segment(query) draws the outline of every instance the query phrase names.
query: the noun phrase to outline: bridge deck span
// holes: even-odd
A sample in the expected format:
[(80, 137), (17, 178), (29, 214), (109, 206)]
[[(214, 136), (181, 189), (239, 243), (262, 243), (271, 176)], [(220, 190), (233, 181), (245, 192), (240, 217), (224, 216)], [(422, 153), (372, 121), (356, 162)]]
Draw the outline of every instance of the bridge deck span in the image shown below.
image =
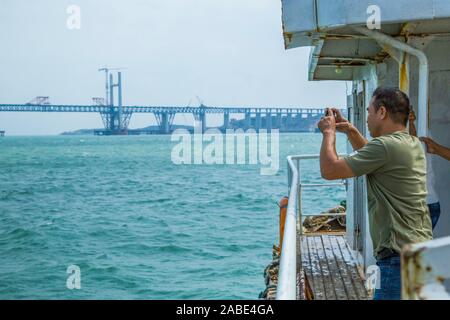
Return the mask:
[[(127, 113), (189, 113), (193, 114), (216, 113), (248, 113), (295, 114), (323, 114), (324, 110), (317, 108), (287, 108), (265, 107), (190, 107), (168, 106), (122, 106), (122, 112)], [(85, 112), (102, 113), (119, 112), (119, 106), (85, 105), (60, 105), (28, 104), (0, 104), (0, 112)]]

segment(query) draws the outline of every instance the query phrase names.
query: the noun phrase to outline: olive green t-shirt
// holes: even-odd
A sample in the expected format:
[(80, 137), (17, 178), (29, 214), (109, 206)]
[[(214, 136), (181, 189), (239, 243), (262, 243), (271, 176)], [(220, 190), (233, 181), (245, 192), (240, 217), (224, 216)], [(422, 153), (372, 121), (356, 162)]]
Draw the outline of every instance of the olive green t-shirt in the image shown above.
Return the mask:
[(366, 175), (368, 202), (369, 226), (372, 239), (375, 258), (385, 247), (399, 252), (405, 244), (422, 242), (432, 239), (432, 233), (431, 220), (426, 202), (427, 191), (426, 186), (426, 158), (420, 140), (404, 131), (398, 131), (393, 133), (374, 138), (365, 146), (358, 150), (356, 154), (346, 157), (346, 161), (356, 176)]

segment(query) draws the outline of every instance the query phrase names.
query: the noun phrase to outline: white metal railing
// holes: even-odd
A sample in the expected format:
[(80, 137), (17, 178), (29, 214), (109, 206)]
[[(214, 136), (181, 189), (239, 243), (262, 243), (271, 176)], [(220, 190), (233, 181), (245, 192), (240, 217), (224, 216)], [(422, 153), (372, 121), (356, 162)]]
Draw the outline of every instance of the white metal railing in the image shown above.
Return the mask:
[[(287, 157), (289, 198), (286, 216), (281, 256), (280, 258), (278, 280), (276, 300), (296, 300), (297, 296), (297, 233), (297, 228), (302, 234), (301, 221), (302, 217), (301, 198), (302, 187), (329, 187), (346, 185), (347, 182), (319, 184), (302, 184), (300, 174), (300, 160), (320, 159), (320, 155), (293, 155)], [(326, 214), (340, 216), (344, 214), (336, 214)]]
[(450, 300), (450, 237), (446, 237), (422, 243), (405, 246), (401, 253), (402, 291), (402, 299), (407, 300)]

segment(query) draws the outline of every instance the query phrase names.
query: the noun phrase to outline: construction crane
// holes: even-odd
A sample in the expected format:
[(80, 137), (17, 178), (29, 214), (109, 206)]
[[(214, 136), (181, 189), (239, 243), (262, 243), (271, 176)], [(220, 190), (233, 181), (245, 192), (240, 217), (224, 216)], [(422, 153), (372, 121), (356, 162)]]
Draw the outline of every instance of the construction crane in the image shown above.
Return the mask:
[(111, 103), (109, 100), (110, 93), (109, 92), (109, 82), (108, 84), (109, 78), (109, 72), (113, 70), (123, 70), (127, 68), (119, 67), (108, 67), (106, 66), (99, 69), (97, 70), (100, 71), (104, 71), (105, 73), (105, 105), (109, 105)]
[(49, 98), (48, 96), (38, 96), (36, 97), (29, 102), (25, 104), (29, 105), (50, 105)]

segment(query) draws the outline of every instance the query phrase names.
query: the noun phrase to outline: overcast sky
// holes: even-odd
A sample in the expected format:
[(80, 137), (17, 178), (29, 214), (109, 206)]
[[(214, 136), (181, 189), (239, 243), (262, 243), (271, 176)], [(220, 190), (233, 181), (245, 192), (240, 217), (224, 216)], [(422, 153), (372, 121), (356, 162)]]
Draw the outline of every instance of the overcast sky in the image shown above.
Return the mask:
[[(332, 105), (345, 107), (345, 82), (307, 82), (309, 47), (285, 51), (283, 43), (280, 0), (40, 0), (0, 0), (0, 65), (0, 103), (27, 103), (36, 96), (50, 96), (50, 103), (67, 104), (92, 104), (92, 97), (104, 97), (104, 73), (96, 71), (103, 66), (122, 67), (124, 105), (162, 105), (175, 106), (198, 105), (197, 96), (210, 106), (324, 107)], [(102, 127), (101, 116), (96, 114), (56, 113), (12, 113), (0, 112), (0, 130), (6, 130), (9, 135), (57, 134), (70, 130)], [(73, 4), (81, 8), (81, 30), (67, 29), (67, 7)], [(153, 115), (133, 115), (129, 126), (133, 128), (154, 124)], [(176, 123), (190, 123), (192, 118), (187, 116), (177, 116)], [(207, 125), (220, 125), (219, 119), (210, 118)]]

